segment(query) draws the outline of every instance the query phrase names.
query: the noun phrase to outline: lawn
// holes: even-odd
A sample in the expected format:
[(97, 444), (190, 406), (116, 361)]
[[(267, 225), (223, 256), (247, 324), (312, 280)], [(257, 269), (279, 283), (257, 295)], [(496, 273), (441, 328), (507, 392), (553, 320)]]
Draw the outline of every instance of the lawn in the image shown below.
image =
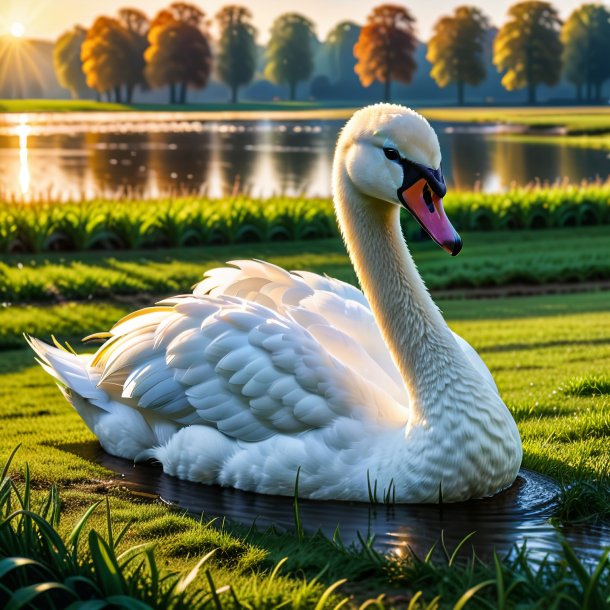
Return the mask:
[[(245, 531), (229, 524), (213, 526), (190, 519), (159, 503), (143, 501), (110, 482), (110, 474), (92, 462), (73, 453), (96, 442), (75, 412), (67, 405), (48, 376), (33, 361), (33, 354), (24, 347), (18, 333), (28, 331), (48, 340), (50, 333), (71, 341), (94, 330), (109, 328), (113, 321), (133, 307), (116, 301), (109, 303), (68, 303), (52, 305), (13, 306), (0, 311), (0, 406), (0, 457), (5, 458), (18, 443), (22, 443), (12, 470), (19, 478), (26, 460), (30, 466), (34, 498), (40, 499), (50, 484), (59, 484), (63, 505), (59, 529), (65, 536), (89, 504), (109, 497), (116, 532), (130, 520), (135, 520), (119, 549), (156, 540), (157, 568), (184, 570), (213, 548), (221, 549), (205, 564), (210, 571), (198, 576), (192, 586), (195, 592), (207, 591), (213, 608), (236, 606), (225, 588), (219, 606), (210, 596), (210, 577), (217, 586), (231, 584), (242, 604), (270, 608), (283, 601), (291, 607), (314, 607), (327, 587), (342, 577), (350, 580), (326, 601), (332, 605), (351, 593), (351, 606), (385, 592), (403, 601), (424, 590), (412, 608), (423, 608), (439, 594), (442, 609), (470, 599), (467, 607), (530, 607), (535, 602), (546, 609), (562, 596), (575, 598), (577, 607), (600, 608), (610, 591), (608, 564), (600, 567), (599, 580), (585, 593), (588, 581), (566, 556), (563, 568), (543, 566), (544, 575), (524, 562), (501, 561), (496, 567), (476, 564), (449, 567), (443, 563), (420, 563), (414, 560), (381, 557), (369, 549), (347, 550), (325, 538)], [(455, 300), (438, 301), (451, 327), (473, 344), (491, 369), (506, 403), (516, 418), (524, 443), (524, 466), (576, 485), (561, 498), (559, 517), (564, 520), (610, 519), (607, 440), (610, 433), (610, 291), (580, 294), (469, 301)], [(283, 245), (284, 255), (275, 249), (276, 262), (328, 272), (349, 278), (347, 262), (338, 245), (329, 259), (328, 241), (304, 255)], [(205, 267), (216, 259), (216, 251), (183, 251), (190, 264)], [(104, 535), (105, 512), (100, 508), (92, 515), (91, 526)], [(420, 267), (443, 255), (427, 246), (420, 253)], [(252, 255), (252, 247), (221, 250), (217, 253), (243, 257)], [(498, 242), (497, 236), (491, 236), (480, 245), (480, 258)], [(146, 254), (152, 269), (168, 254), (151, 252)], [(543, 254), (545, 245), (531, 243), (531, 261)], [(284, 555), (290, 558), (272, 579), (271, 569)], [(97, 255), (88, 254), (82, 264), (92, 264)], [(156, 271), (167, 278), (170, 267)], [(258, 256), (275, 253), (258, 248)]]
[[(159, 295), (189, 291), (191, 286), (201, 278), (204, 271), (237, 258), (261, 258), (289, 269), (307, 269), (327, 273), (345, 281), (354, 282), (355, 276), (342, 242), (336, 239), (192, 248), (108, 252), (98, 251), (70, 253), (13, 255), (0, 258), (0, 300), (9, 303), (104, 298), (115, 296)], [(516, 290), (525, 290), (551, 283), (577, 284), (583, 282), (597, 282), (610, 280), (610, 260), (608, 256), (608, 227), (589, 227), (536, 231), (462, 233), (464, 247), (458, 258), (450, 258), (428, 239), (410, 244), (419, 269), (429, 288), (435, 291), (451, 290), (456, 293), (489, 287)]]

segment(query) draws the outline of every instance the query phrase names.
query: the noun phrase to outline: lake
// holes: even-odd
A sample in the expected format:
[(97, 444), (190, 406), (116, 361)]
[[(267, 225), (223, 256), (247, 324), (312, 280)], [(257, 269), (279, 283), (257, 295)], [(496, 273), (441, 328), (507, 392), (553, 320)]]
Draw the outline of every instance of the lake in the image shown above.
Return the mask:
[[(246, 120), (228, 120), (225, 115), (212, 119), (210, 113), (81, 113), (77, 114), (13, 115), (0, 116), (0, 196), (33, 199), (41, 197), (78, 199), (125, 194), (148, 197), (162, 196), (169, 193), (195, 193), (215, 197), (241, 192), (259, 198), (283, 194), (289, 195), (328, 196), (330, 191), (332, 154), (337, 135), (345, 120), (293, 119), (289, 113), (281, 119), (265, 120), (254, 114)], [(441, 145), (445, 176), (449, 187), (465, 190), (477, 187), (484, 191), (504, 191), (514, 184), (523, 185), (536, 181), (553, 182), (565, 179), (573, 182), (608, 177), (609, 152), (562, 144), (558, 145), (520, 142), (498, 133), (494, 126), (435, 125)]]

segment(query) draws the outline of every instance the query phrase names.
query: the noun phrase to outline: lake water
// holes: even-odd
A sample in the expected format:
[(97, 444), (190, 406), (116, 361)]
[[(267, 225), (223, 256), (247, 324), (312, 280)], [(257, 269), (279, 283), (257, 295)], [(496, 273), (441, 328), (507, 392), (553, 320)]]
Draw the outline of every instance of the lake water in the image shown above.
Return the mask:
[[(102, 195), (114, 196), (124, 192), (150, 197), (179, 192), (199, 193), (214, 197), (241, 192), (257, 197), (267, 197), (275, 194), (325, 196), (330, 194), (331, 166), (334, 143), (344, 120), (290, 119), (261, 120), (257, 114), (245, 120), (211, 120), (209, 115), (160, 113), (100, 114), (62, 115), (5, 115), (0, 118), (0, 195), (29, 199), (41, 197), (78, 198)], [(435, 124), (442, 148), (444, 173), (449, 187), (465, 190), (477, 186), (485, 191), (502, 191), (514, 184), (522, 185), (538, 180), (552, 182), (565, 179), (573, 181), (608, 177), (610, 163), (607, 151), (564, 145), (539, 144), (519, 142), (497, 133), (493, 127), (466, 128), (462, 126)]]

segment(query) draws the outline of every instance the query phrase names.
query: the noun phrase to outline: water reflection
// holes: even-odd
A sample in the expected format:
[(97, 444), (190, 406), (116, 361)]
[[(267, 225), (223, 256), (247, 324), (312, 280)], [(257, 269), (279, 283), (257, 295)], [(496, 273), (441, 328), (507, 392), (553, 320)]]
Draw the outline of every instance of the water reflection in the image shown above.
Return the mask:
[[(466, 536), (471, 535), (461, 554), (468, 557), (474, 548), (480, 558), (491, 560), (494, 550), (502, 556), (527, 543), (531, 559), (541, 561), (560, 552), (562, 535), (568, 540), (579, 557), (586, 562), (596, 563), (610, 540), (610, 527), (593, 525), (575, 526), (558, 530), (548, 522), (554, 511), (558, 486), (551, 478), (523, 469), (513, 486), (491, 498), (456, 504), (434, 505), (370, 505), (365, 503), (299, 500), (299, 518), (306, 532), (320, 531), (331, 538), (338, 527), (344, 544), (358, 544), (359, 537), (374, 536), (374, 546), (381, 551), (404, 555), (411, 550), (421, 557), (443, 536), (446, 547), (453, 551)], [(84, 458), (97, 462), (119, 475), (121, 485), (140, 493), (157, 495), (196, 516), (204, 513), (207, 518), (219, 516), (249, 527), (254, 523), (261, 529), (271, 526), (281, 529), (294, 530), (294, 506), (292, 498), (254, 494), (233, 489), (191, 483), (163, 474), (157, 464), (135, 464), (104, 453), (96, 442), (64, 447)]]
[(30, 127), (27, 123), (23, 116), (17, 129), (17, 134), (19, 138), (19, 172), (18, 177), (21, 195), (27, 195), (30, 187), (30, 173), (28, 161), (28, 136), (30, 132)]
[[(168, 193), (200, 193), (215, 197), (241, 192), (257, 197), (268, 197), (276, 194), (326, 196), (330, 194), (332, 156), (336, 137), (344, 122), (335, 120), (282, 121), (260, 120), (227, 122), (194, 120), (145, 120), (135, 113), (131, 123), (124, 117), (119, 121), (78, 121), (70, 117), (41, 124), (39, 116), (33, 123), (27, 115), (0, 125), (0, 191), (27, 199), (51, 193), (56, 197), (73, 198), (129, 193), (145, 196), (158, 196)], [(608, 178), (608, 151), (516, 141), (488, 132), (476, 132), (436, 125), (444, 158), (443, 167), (449, 187), (465, 190), (478, 186), (485, 191), (503, 191), (515, 184), (527, 184), (537, 180), (553, 182), (567, 178), (575, 183), (583, 179)]]

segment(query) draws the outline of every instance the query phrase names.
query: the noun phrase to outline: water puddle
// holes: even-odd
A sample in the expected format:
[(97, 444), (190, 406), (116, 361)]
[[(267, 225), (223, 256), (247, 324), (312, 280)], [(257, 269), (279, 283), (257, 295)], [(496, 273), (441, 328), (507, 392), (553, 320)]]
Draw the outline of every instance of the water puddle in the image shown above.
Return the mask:
[[(451, 552), (466, 535), (474, 533), (462, 550), (470, 556), (473, 548), (481, 559), (490, 559), (494, 549), (501, 555), (509, 554), (518, 546), (526, 544), (532, 560), (541, 560), (548, 554), (552, 555), (560, 551), (562, 538), (566, 538), (584, 562), (597, 562), (605, 547), (610, 546), (610, 527), (603, 525), (573, 526), (557, 529), (548, 522), (554, 512), (558, 485), (550, 478), (523, 468), (513, 486), (492, 498), (442, 506), (432, 505), (374, 505), (352, 502), (322, 502), (299, 499), (299, 513), (304, 531), (311, 533), (320, 530), (330, 538), (339, 529), (344, 544), (359, 543), (359, 539), (374, 536), (374, 548), (401, 556), (412, 550), (422, 558), (443, 534), (445, 546)], [(208, 486), (180, 480), (163, 473), (160, 465), (151, 463), (137, 464), (109, 455), (93, 443), (79, 448), (79, 455), (96, 462), (117, 474), (119, 483), (133, 492), (160, 498), (198, 517), (203, 513), (207, 518), (220, 517), (249, 527), (255, 522), (260, 530), (272, 526), (279, 529), (294, 530), (293, 499), (287, 497), (261, 495), (218, 486)]]

